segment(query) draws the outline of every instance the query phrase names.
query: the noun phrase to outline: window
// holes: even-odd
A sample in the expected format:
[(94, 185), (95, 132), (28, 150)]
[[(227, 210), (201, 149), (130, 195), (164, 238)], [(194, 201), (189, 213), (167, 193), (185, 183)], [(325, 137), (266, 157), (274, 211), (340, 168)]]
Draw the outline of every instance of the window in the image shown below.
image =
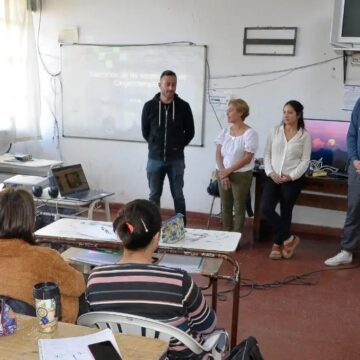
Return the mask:
[(39, 117), (40, 119), (40, 92), (38, 67), (35, 38), (31, 10), (27, 9), (27, 0), (0, 0), (0, 42), (1, 46), (0, 59), (0, 97), (1, 101), (0, 112), (0, 145), (6, 145), (7, 142), (21, 141), (40, 138)]

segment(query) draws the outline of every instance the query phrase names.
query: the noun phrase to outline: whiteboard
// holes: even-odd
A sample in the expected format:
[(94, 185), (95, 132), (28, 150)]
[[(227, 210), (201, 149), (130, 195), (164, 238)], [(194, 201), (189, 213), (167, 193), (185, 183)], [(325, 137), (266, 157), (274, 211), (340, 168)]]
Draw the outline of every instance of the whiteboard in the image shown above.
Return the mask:
[(131, 141), (144, 141), (141, 131), (141, 114), (144, 103), (153, 98), (155, 94), (159, 92), (158, 84), (161, 73), (165, 70), (173, 70), (177, 75), (177, 94), (190, 104), (193, 113), (195, 126), (195, 135), (191, 145), (203, 145), (203, 114), (204, 108), (206, 47), (193, 45), (170, 45), (124, 46), (84, 45), (61, 45), (61, 70), (63, 93), (62, 99), (63, 111), (63, 117), (62, 128), (64, 137), (75, 137)]

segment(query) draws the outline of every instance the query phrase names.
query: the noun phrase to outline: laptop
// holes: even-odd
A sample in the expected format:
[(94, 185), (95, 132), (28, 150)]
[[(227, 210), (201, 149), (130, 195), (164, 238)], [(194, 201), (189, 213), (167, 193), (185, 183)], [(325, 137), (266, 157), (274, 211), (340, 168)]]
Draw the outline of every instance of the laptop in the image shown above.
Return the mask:
[(82, 201), (87, 202), (103, 198), (114, 194), (115, 193), (110, 193), (99, 190), (90, 190), (85, 174), (82, 168), (81, 164), (74, 164), (69, 166), (54, 168), (52, 170), (53, 175), (61, 196), (66, 199)]

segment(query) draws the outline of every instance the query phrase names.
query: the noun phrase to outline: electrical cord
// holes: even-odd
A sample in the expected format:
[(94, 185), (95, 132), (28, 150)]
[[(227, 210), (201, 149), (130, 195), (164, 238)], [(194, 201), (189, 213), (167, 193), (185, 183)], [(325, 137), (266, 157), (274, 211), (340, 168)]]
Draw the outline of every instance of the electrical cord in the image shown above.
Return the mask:
[(331, 62), (338, 59), (342, 59), (344, 57), (340, 56), (337, 56), (332, 58), (308, 64), (295, 67), (276, 70), (270, 71), (247, 73), (228, 75), (224, 75), (222, 76), (220, 75), (212, 77), (211, 80), (218, 79), (227, 79), (241, 77), (261, 76), (265, 75), (269, 75), (273, 74), (299, 70), (304, 69), (315, 66), (322, 65), (326, 63)]
[(12, 147), (12, 143), (10, 143), (8, 148), (5, 152), (5, 153), (9, 153)]
[(207, 78), (207, 91), (208, 101), (215, 115), (217, 121), (221, 129), (223, 128), (223, 127), (219, 119), (215, 109), (211, 101), (210, 100), (210, 76), (211, 78), (210, 70), (210, 66), (208, 61), (206, 57)]
[(325, 171), (333, 173), (337, 172), (339, 170), (338, 168), (326, 165), (323, 165), (323, 158), (318, 159), (320, 160), (311, 160), (310, 163), (310, 169), (313, 171)]
[[(243, 295), (240, 295), (239, 298), (244, 298), (248, 296), (255, 290), (263, 290), (270, 289), (279, 288), (286, 285), (309, 286), (313, 286), (318, 284), (318, 279), (309, 279), (311, 276), (325, 272), (330, 271), (352, 270), (360, 267), (360, 264), (356, 264), (358, 265), (338, 267), (325, 268), (305, 273), (299, 274), (290, 275), (286, 277), (281, 280), (276, 280), (272, 282), (268, 283), (259, 284), (250, 279), (244, 278), (240, 279), (240, 290), (245, 288), (250, 290)], [(231, 280), (232, 285), (231, 289), (229, 289), (218, 292), (218, 300), (223, 301), (227, 300), (226, 294), (231, 293), (233, 290), (235, 285), (235, 281)], [(212, 295), (207, 293), (203, 296), (210, 296)]]
[(55, 77), (60, 75), (61, 74), (61, 70), (55, 73), (51, 73), (48, 69), (43, 59), (40, 49), (40, 44), (39, 42), (41, 25), (42, 15), (42, 0), (39, 0), (39, 17), (37, 33), (37, 49), (39, 57), (39, 58), (44, 69), (51, 77)]

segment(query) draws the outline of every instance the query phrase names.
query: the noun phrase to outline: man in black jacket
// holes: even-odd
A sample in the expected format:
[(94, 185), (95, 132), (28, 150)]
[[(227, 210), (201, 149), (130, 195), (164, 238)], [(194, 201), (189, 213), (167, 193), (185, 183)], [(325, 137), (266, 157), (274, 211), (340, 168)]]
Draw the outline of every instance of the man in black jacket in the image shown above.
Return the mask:
[(180, 213), (184, 215), (184, 220), (186, 224), (186, 210), (185, 201), (183, 193), (185, 164), (184, 159), (184, 148), (191, 141), (194, 136), (194, 122), (191, 109), (188, 103), (183, 100), (175, 93), (177, 82), (176, 74), (172, 71), (166, 70), (161, 75), (159, 84), (160, 92), (151, 100), (145, 103), (142, 113), (142, 132), (143, 136), (148, 143), (149, 155), (148, 153), (147, 174), (150, 191), (149, 200), (155, 202), (160, 208), (160, 200), (162, 193), (164, 180), (166, 175), (168, 176), (172, 197), (174, 201), (175, 213)]

